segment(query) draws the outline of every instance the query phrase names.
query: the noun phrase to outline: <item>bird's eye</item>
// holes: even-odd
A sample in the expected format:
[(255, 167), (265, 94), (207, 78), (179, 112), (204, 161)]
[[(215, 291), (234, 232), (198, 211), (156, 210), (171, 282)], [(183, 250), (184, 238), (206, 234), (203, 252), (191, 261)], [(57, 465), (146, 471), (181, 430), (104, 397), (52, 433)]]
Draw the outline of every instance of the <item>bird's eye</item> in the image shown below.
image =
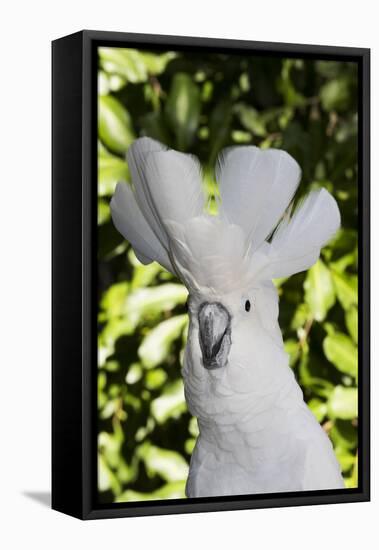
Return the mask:
[(251, 308), (251, 304), (249, 300), (246, 300), (245, 304), (245, 308), (246, 312), (249, 312)]
[(189, 299), (187, 299), (186, 303), (185, 301), (185, 306), (184, 306), (186, 311), (188, 311), (189, 307)]

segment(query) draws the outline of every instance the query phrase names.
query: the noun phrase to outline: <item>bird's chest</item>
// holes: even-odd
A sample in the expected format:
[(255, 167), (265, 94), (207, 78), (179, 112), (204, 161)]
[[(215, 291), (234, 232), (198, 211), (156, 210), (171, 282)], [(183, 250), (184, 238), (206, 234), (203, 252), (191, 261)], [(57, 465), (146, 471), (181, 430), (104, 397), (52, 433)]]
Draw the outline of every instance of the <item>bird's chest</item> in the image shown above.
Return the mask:
[(192, 496), (215, 496), (235, 494), (251, 494), (300, 490), (305, 467), (306, 453), (305, 445), (298, 441), (293, 440), (291, 433), (286, 433), (265, 431), (261, 433), (243, 435), (235, 430), (221, 438), (214, 429), (211, 440), (207, 439), (200, 435), (191, 460), (190, 474), (187, 485), (187, 495)]
[(189, 496), (248, 494), (292, 490), (299, 490), (303, 472), (306, 453), (302, 443), (296, 440), (292, 410), (303, 402), (301, 392), (288, 365), (288, 359), (281, 346), (262, 335), (249, 342), (244, 333), (239, 332), (238, 336), (232, 333), (232, 346), (228, 363), (225, 368), (210, 373), (203, 367), (195, 333), (190, 334), (185, 358), (184, 377), (186, 398), (190, 411), (198, 418), (200, 433), (192, 458), (187, 490)]

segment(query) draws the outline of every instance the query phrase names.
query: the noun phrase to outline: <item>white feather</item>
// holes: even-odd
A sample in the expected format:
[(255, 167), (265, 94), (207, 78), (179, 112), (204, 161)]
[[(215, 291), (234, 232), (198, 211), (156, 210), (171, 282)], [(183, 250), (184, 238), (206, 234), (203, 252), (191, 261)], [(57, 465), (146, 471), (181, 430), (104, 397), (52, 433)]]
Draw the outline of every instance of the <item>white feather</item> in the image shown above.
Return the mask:
[(205, 200), (202, 188), (202, 180), (200, 164), (196, 157), (172, 150), (150, 153), (146, 158), (144, 170), (149, 198), (149, 202), (161, 227), (165, 227), (165, 221), (170, 220), (184, 223), (189, 219), (199, 216), (203, 211)]
[(297, 207), (292, 217), (286, 216), (277, 228), (270, 245), (268, 255), (268, 264), (264, 271), (263, 275), (268, 278), (286, 277), (310, 268), (318, 259), (321, 249), (337, 231), (340, 225), (340, 215), (337, 203), (330, 193), (324, 189), (320, 189), (311, 192)]
[(128, 151), (127, 157), (138, 204), (143, 215), (157, 238), (165, 249), (169, 250), (169, 236), (167, 232), (166, 221), (170, 220), (184, 222), (188, 219), (198, 216), (203, 210), (205, 199), (202, 189), (201, 172), (201, 167), (196, 157), (171, 150), (158, 142), (149, 138), (142, 138), (135, 141)]
[(157, 216), (151, 201), (149, 190), (149, 186), (153, 182), (148, 182), (145, 171), (147, 158), (152, 153), (167, 150), (167, 147), (156, 141), (150, 138), (145, 137), (137, 140), (129, 147), (127, 154), (127, 160), (136, 196), (136, 200), (145, 219), (160, 242), (167, 250), (168, 246), (168, 240), (167, 235)]
[(226, 292), (232, 288), (241, 288), (248, 270), (248, 261), (243, 259), (247, 246), (246, 238), (239, 225), (226, 225), (217, 217), (203, 215), (189, 220), (184, 225), (177, 222), (168, 222), (167, 225), (171, 235), (171, 253), (180, 276), (190, 288), (205, 288)]
[(284, 151), (271, 149), (264, 150), (251, 146), (227, 148), (219, 157), (216, 169), (216, 178), (219, 183), (221, 199), (221, 216), (225, 218), (230, 222), (241, 225), (251, 243), (251, 250), (256, 250), (259, 246), (270, 234), (275, 227), (291, 200), (300, 181), (301, 173), (299, 166), (293, 158)]
[(169, 259), (167, 251), (163, 247), (155, 235), (145, 219), (137, 203), (133, 192), (127, 183), (118, 183), (110, 204), (113, 223), (117, 229), (131, 244), (138, 258), (142, 263), (147, 264), (155, 260), (171, 272), (173, 272), (173, 268)]

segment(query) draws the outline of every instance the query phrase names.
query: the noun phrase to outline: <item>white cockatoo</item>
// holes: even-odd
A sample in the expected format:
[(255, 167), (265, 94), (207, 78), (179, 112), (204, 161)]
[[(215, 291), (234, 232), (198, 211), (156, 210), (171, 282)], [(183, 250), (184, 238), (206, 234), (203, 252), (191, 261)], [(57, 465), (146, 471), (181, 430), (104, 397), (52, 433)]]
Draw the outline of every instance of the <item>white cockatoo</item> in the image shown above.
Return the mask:
[(289, 206), (299, 183), (301, 172), (295, 160), (283, 150), (264, 150), (251, 146), (238, 146), (223, 150), (215, 166), (220, 198), (217, 216), (206, 212), (199, 161), (194, 156), (175, 151), (149, 138), (141, 138), (134, 142), (126, 154), (133, 184), (119, 183), (111, 202), (112, 219), (117, 229), (131, 244), (139, 260), (145, 265), (155, 260), (180, 279), (189, 291), (188, 305), (190, 322), (183, 369), (185, 395), (189, 410), (197, 418), (200, 433), (192, 455), (186, 489), (187, 497), (253, 494), (344, 488), (343, 479), (330, 440), (306, 405), (289, 363), (278, 322), (278, 294), (272, 280), (306, 270), (317, 261), (322, 246), (335, 234), (341, 222), (337, 201), (324, 189), (313, 190), (291, 214)]

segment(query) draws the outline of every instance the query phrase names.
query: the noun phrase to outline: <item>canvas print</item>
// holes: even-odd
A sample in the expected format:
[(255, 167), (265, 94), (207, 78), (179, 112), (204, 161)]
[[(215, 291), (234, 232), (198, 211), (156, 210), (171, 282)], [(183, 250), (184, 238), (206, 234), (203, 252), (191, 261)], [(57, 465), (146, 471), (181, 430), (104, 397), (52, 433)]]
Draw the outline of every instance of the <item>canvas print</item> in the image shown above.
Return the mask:
[(334, 490), (357, 487), (358, 460), (358, 271), (357, 66), (354, 62), (210, 52), (139, 50), (129, 48), (99, 47), (98, 52), (98, 454), (97, 490), (100, 503)]

